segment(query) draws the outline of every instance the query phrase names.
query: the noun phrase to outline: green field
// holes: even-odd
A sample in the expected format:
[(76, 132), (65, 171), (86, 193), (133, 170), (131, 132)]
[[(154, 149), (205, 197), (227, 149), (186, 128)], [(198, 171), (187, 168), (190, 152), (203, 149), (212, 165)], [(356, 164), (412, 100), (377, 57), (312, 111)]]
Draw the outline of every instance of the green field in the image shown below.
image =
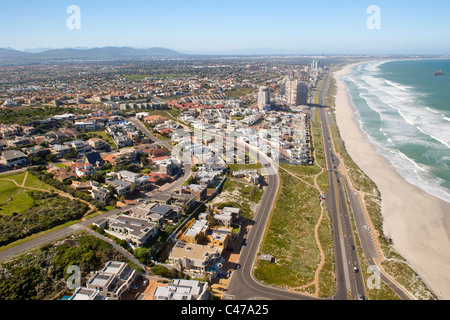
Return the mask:
[(229, 90), (225, 92), (226, 96), (231, 99), (234, 98), (240, 98), (249, 94), (253, 93), (256, 90), (253, 88), (239, 88), (237, 89)]
[[(285, 288), (290, 288), (322, 297), (329, 297), (334, 293), (335, 287), (333, 242), (330, 216), (326, 210), (322, 211), (319, 195), (328, 188), (327, 171), (322, 169), (325, 163), (321, 130), (317, 111), (312, 124), (312, 132), (315, 164), (311, 166), (291, 165), (282, 163), (278, 172), (280, 179), (280, 186), (277, 197), (259, 253), (272, 255), (275, 259), (274, 263), (258, 260), (254, 272), (256, 278), (264, 283)], [(321, 248), (325, 257), (321, 266), (321, 253), (316, 238), (315, 229), (321, 216), (322, 220), (317, 230), (317, 234)], [(320, 267), (320, 272), (317, 283), (313, 282)], [(317, 176), (317, 185), (313, 182)], [(320, 187), (321, 193), (316, 187)]]
[(27, 194), (28, 190), (17, 186), (11, 181), (0, 181), (0, 214), (5, 215), (9, 215), (15, 212), (20, 213), (24, 211), (34, 204), (34, 200)]
[[(22, 173), (5, 176), (0, 176), (0, 214), (5, 215), (9, 215), (14, 212), (19, 213), (24, 211), (34, 204), (34, 200), (28, 195), (29, 189), (23, 188), (18, 186), (11, 181), (4, 179), (10, 179), (16, 181), (20, 186), (22, 183), (26, 173)], [(25, 185), (25, 187), (38, 188), (38, 189), (51, 190), (52, 188), (35, 177), (35, 176), (28, 174)]]
[[(294, 178), (287, 172), (280, 170), (279, 174), (281, 182), (279, 194), (273, 209), (269, 226), (260, 249), (260, 253), (273, 255), (276, 260), (275, 264), (263, 261), (259, 261), (255, 270), (256, 278), (269, 284), (289, 288), (305, 285), (313, 281), (316, 270), (320, 261), (320, 254), (314, 236), (314, 229), (321, 212), (318, 198), (319, 192), (315, 189)], [(304, 178), (309, 177), (311, 167), (294, 166), (282, 164), (282, 166)]]

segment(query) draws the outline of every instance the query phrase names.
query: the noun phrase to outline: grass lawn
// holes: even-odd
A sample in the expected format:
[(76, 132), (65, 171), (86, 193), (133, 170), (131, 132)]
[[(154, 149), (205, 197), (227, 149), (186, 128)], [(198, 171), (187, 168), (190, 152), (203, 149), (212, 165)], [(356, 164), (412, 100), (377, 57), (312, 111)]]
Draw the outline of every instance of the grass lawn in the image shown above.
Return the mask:
[[(279, 172), (281, 183), (278, 197), (271, 215), (271, 219), (260, 249), (260, 253), (273, 255), (276, 259), (276, 263), (257, 262), (255, 273), (256, 278), (266, 283), (282, 287), (298, 287), (309, 283), (314, 280), (314, 275), (320, 261), (320, 253), (314, 238), (314, 229), (321, 212), (319, 199), (319, 192), (315, 189), (294, 178), (285, 171), (281, 170)], [(300, 167), (295, 171), (298, 175), (303, 168), (307, 172), (301, 176), (308, 176), (310, 167)]]
[(55, 165), (54, 163), (55, 167), (59, 168), (63, 168), (68, 167), (68, 166), (62, 163), (55, 163)]
[(30, 173), (29, 173), (26, 181), (25, 186), (28, 187), (34, 188), (47, 190), (49, 191), (55, 189), (40, 180), (36, 177)]
[[(256, 278), (268, 284), (286, 288), (294, 288), (309, 285), (309, 286), (299, 290), (313, 294), (316, 287), (310, 285), (313, 281), (321, 260), (321, 254), (315, 236), (315, 228), (321, 215), (321, 203), (319, 199), (320, 192), (314, 187), (314, 177), (320, 173), (325, 162), (320, 124), (317, 111), (312, 127), (312, 134), (314, 139), (315, 157), (316, 163), (312, 166), (291, 165), (281, 163), (279, 172), (280, 180), (280, 188), (260, 249), (259, 253), (272, 255), (275, 259), (274, 263), (258, 260), (254, 272)], [(332, 237), (331, 222), (328, 212), (324, 210), (318, 232), (319, 241), (325, 256), (324, 265), (320, 268), (319, 283), (319, 296), (328, 297), (332, 295), (335, 289), (333, 244)], [(328, 188), (327, 174), (325, 170), (317, 179), (319, 188), (324, 192)], [(294, 178), (290, 173), (301, 179)]]
[(34, 200), (27, 194), (28, 190), (20, 187), (16, 186), (13, 182), (9, 181), (0, 180), (0, 214), (5, 215), (9, 215), (14, 212), (19, 213), (24, 211), (34, 204)]
[[(26, 193), (30, 190), (23, 188), (16, 185), (11, 181), (1, 179), (10, 179), (16, 181), (20, 185), (21, 185), (26, 174), (25, 172), (17, 174), (9, 175), (0, 177), (0, 210), (0, 214), (4, 214), (9, 215), (14, 212), (18, 213), (22, 212), (34, 204), (34, 200)], [(28, 187), (42, 189), (50, 191), (52, 187), (46, 184), (31, 174), (29, 173), (24, 187)]]
[(22, 183), (26, 173), (24, 172), (20, 173), (10, 175), (0, 176), (0, 179), (10, 179), (16, 181), (20, 186)]
[(229, 98), (240, 98), (249, 94), (253, 93), (255, 90), (255, 88), (248, 88), (242, 87), (244, 88), (240, 88), (226, 91), (225, 93), (228, 99)]
[(228, 164), (229, 169), (230, 167), (231, 172), (240, 170), (257, 169), (262, 169), (263, 167), (259, 161), (258, 163), (248, 164)]

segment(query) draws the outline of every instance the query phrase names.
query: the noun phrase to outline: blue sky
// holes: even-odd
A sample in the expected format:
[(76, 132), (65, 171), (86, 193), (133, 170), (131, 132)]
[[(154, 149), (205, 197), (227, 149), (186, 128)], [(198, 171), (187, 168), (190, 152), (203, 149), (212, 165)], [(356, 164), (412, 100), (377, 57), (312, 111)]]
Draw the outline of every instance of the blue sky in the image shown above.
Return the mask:
[[(209, 0), (178, 0), (164, 1), (146, 0), (115, 1), (93, 0), (89, 1), (79, 0), (37, 1), (25, 0), (4, 1), (0, 3), (0, 47), (11, 47), (21, 50), (28, 48), (45, 47), (59, 48), (70, 47), (100, 47), (105, 46), (164, 47), (184, 52), (215, 53), (257, 48), (269, 48), (301, 53), (424, 53), (450, 54), (450, 19), (446, 18), (450, 10), (450, 0), (419, 1), (391, 0), (344, 0), (322, 1), (284, 0), (229, 0), (225, 1)], [(78, 5), (81, 11), (81, 30), (69, 30), (65, 24), (69, 16), (66, 12), (68, 5)], [(370, 15), (366, 11), (370, 5), (378, 5), (380, 9), (381, 29), (371, 30), (367, 28), (366, 22)]]

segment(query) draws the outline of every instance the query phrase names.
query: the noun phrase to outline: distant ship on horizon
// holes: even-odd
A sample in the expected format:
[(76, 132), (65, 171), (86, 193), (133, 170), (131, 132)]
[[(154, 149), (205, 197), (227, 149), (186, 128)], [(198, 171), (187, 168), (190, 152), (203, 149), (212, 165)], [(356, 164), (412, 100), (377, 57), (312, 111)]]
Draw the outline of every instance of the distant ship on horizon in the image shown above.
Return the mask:
[(432, 76), (444, 75), (443, 71), (441, 70), (437, 71), (431, 75), (434, 75)]

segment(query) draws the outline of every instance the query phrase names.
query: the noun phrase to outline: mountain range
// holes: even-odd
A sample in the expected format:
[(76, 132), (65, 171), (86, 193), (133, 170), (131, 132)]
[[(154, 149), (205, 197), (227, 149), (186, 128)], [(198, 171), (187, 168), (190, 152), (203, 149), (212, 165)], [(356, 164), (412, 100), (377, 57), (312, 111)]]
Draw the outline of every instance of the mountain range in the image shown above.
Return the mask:
[(0, 48), (0, 64), (17, 64), (38, 63), (53, 62), (99, 60), (127, 60), (149, 58), (157, 59), (166, 58), (183, 58), (191, 56), (169, 49), (157, 47), (143, 49), (139, 49), (128, 47), (100, 47), (102, 48), (78, 49), (69, 48), (61, 49), (52, 49), (39, 52), (21, 51), (8, 48)]

